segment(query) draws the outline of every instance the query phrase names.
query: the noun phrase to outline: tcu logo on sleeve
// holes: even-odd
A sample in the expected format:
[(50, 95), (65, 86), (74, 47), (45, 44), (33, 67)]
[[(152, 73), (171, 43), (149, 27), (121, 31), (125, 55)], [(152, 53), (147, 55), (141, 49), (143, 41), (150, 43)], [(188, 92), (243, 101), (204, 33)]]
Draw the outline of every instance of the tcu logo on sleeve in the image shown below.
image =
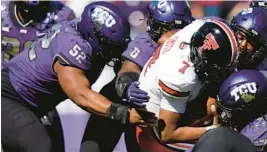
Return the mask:
[(110, 15), (110, 13), (101, 8), (95, 8), (93, 11), (91, 16), (93, 20), (94, 21), (102, 25), (105, 25), (107, 27), (112, 27), (115, 23), (116, 25), (116, 22), (112, 15)]
[(231, 96), (235, 98), (235, 101), (238, 101), (243, 94), (249, 94), (247, 93), (254, 94), (258, 91), (257, 90), (256, 83), (254, 82), (249, 82), (251, 83), (246, 83), (241, 85), (237, 87), (233, 90), (231, 92)]

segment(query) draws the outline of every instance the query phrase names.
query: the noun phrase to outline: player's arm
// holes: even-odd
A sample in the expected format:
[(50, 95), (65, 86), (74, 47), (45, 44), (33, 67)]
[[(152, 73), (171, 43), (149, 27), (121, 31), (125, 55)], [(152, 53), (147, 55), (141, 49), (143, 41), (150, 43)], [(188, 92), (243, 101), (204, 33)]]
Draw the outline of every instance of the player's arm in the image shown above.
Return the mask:
[[(127, 98), (127, 91), (130, 92), (129, 88), (130, 89), (132, 88), (136, 91), (138, 91), (138, 86), (135, 84), (133, 84), (137, 82), (142, 69), (146, 62), (152, 55), (153, 54), (157, 44), (147, 37), (147, 35), (143, 33), (143, 34), (138, 35), (134, 40), (130, 42), (126, 50), (123, 52), (122, 57), (124, 60), (123, 64), (117, 75), (116, 82), (116, 88), (117, 94), (122, 98), (127, 99), (131, 99), (130, 94)], [(139, 90), (141, 93), (142, 95), (142, 91)], [(130, 87), (130, 86), (132, 83), (132, 87)]]
[(163, 143), (172, 143), (182, 141), (190, 141), (195, 140), (201, 137), (207, 130), (207, 128), (205, 127), (187, 127), (189, 126), (182, 127), (178, 127), (177, 129), (177, 123), (178, 125), (180, 119), (182, 115), (182, 113), (178, 113), (163, 109), (161, 109), (160, 112), (160, 116), (159, 118), (161, 122), (159, 128), (164, 127), (162, 131), (161, 132), (161, 136), (160, 141)]
[(60, 85), (69, 98), (75, 102), (78, 105), (87, 111), (93, 112), (103, 116), (107, 116), (107, 110), (111, 105), (111, 104), (106, 98), (102, 96), (90, 89), (90, 83), (88, 79), (86, 78), (85, 73), (81, 70), (80, 69), (69, 66), (63, 66), (57, 61), (55, 64), (54, 69), (58, 77)]
[(122, 98), (124, 98), (127, 90), (129, 86), (130, 86), (132, 82), (137, 81), (138, 81), (140, 73), (141, 73), (141, 68), (139, 66), (132, 62), (127, 60), (126, 59), (123, 63), (121, 68), (117, 75), (116, 82), (116, 90), (118, 95)]
[[(116, 104), (111, 103), (109, 100), (100, 94), (90, 89), (90, 83), (86, 77), (84, 71), (81, 70), (77, 68), (69, 66), (65, 66), (59, 63), (58, 59), (54, 65), (54, 70), (58, 77), (59, 82), (62, 88), (69, 98), (79, 106), (85, 110), (89, 112), (93, 112), (93, 113), (113, 119), (121, 121), (124, 124), (128, 122), (128, 119), (130, 123), (135, 123), (144, 124), (144, 120), (142, 120), (141, 116), (136, 112), (134, 108), (130, 109), (128, 109), (128, 107)], [(152, 114), (149, 119), (154, 119)]]
[(195, 140), (201, 137), (206, 131), (215, 127), (216, 126), (202, 127), (188, 127), (190, 126), (177, 127), (182, 116), (185, 111), (186, 107), (186, 103), (188, 99), (189, 93), (187, 92), (182, 92), (176, 91), (172, 89), (167, 86), (162, 82), (161, 81), (160, 85), (163, 95), (161, 102), (161, 107), (159, 117), (160, 121), (159, 125), (159, 129), (160, 139), (162, 143), (170, 143), (182, 141), (190, 141)]

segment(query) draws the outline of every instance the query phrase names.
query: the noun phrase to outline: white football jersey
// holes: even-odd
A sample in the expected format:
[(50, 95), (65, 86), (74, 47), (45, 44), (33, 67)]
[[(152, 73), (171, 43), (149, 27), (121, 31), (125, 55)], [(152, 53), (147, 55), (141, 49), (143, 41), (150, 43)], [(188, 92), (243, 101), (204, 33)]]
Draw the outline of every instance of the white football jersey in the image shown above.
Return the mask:
[(189, 45), (192, 35), (206, 22), (203, 20), (197, 20), (192, 23), (176, 33), (163, 44), (161, 48), (158, 48), (154, 54), (146, 64), (142, 71), (139, 79), (140, 83), (140, 88), (145, 91), (149, 93), (150, 99), (146, 106), (148, 110), (154, 112), (158, 117), (160, 108), (174, 112), (181, 113), (185, 112), (187, 102), (193, 100), (198, 94), (202, 86), (202, 84), (197, 75), (194, 68), (193, 64), (190, 60), (190, 45)]

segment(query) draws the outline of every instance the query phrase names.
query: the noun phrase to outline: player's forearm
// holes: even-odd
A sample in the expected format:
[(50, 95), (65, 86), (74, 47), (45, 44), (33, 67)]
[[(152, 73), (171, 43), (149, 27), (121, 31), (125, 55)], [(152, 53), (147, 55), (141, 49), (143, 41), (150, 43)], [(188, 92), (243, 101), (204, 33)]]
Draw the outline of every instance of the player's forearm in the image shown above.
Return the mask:
[(122, 65), (121, 69), (119, 70), (118, 75), (120, 75), (125, 72), (135, 72), (140, 74), (142, 69), (136, 64), (130, 61), (126, 60), (125, 60)]
[(86, 89), (88, 90), (80, 91), (74, 96), (73, 101), (75, 101), (77, 105), (84, 109), (85, 110), (89, 112), (90, 112), (103, 116), (107, 116), (108, 110), (108, 109), (111, 105), (111, 102), (106, 98), (100, 94), (95, 92), (92, 90)]
[(206, 131), (206, 128), (204, 127), (180, 127), (170, 133), (166, 133), (162, 132), (162, 137), (161, 141), (165, 143), (172, 143), (184, 141), (191, 141), (199, 139)]
[(132, 82), (137, 81), (138, 81), (140, 72), (141, 72), (140, 68), (134, 63), (129, 61), (124, 61), (122, 67), (117, 76), (116, 81), (115, 87), (118, 95), (119, 95), (119, 97), (123, 98), (125, 97), (125, 93), (128, 87)]

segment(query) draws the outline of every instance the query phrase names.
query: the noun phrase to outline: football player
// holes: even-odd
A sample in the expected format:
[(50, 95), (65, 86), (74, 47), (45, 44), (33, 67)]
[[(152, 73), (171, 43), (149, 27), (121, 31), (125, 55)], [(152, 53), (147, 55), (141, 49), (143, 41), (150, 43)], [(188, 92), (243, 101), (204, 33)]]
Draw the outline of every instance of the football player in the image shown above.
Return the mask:
[(220, 89), (217, 102), (217, 111), (219, 120), (222, 125), (229, 127), (238, 131), (242, 134), (248, 137), (254, 144), (257, 148), (258, 151), (267, 151), (267, 88), (267, 75), (266, 71), (261, 72), (254, 70), (241, 70), (241, 71), (233, 73), (230, 77), (225, 80), (221, 86)]
[[(144, 92), (134, 87), (139, 87), (136, 83), (130, 87), (131, 82), (137, 81), (143, 67), (146, 62), (154, 53), (158, 44), (156, 43), (163, 43), (166, 39), (166, 37), (170, 37), (177, 29), (181, 29), (187, 25), (193, 20), (189, 6), (186, 1), (174, 1), (163, 0), (159, 1), (154, 1), (149, 4), (148, 11), (147, 32), (139, 34), (135, 39), (130, 42), (127, 49), (123, 53), (122, 57), (124, 61), (121, 69), (121, 65), (116, 68), (115, 73), (118, 73), (116, 84), (114, 79), (99, 92), (112, 101), (121, 101), (122, 97), (125, 101), (124, 104), (132, 103), (142, 107), (142, 102), (147, 102), (148, 98)], [(88, 150), (86, 145), (87, 141), (96, 141), (100, 147), (102, 151), (112, 151), (116, 145), (121, 136), (122, 132), (126, 131), (125, 138), (127, 151), (138, 151), (138, 145), (133, 141), (136, 141), (135, 126), (131, 125), (122, 125), (118, 123), (99, 116), (91, 115), (84, 135), (80, 152), (87, 152)], [(143, 99), (139, 100), (134, 95), (143, 96)], [(117, 85), (117, 93), (114, 88), (115, 84)], [(128, 94), (124, 91), (129, 88)], [(102, 136), (107, 136), (103, 140)], [(176, 29), (169, 32), (167, 31), (174, 29)], [(167, 35), (162, 36), (165, 32)], [(110, 126), (107, 129), (106, 126)], [(118, 91), (119, 97), (117, 94)]]
[[(267, 67), (266, 57), (267, 35), (267, 24), (263, 22), (262, 23), (262, 19), (267, 17), (267, 14), (265, 10), (261, 9), (258, 7), (252, 7), (254, 8), (250, 8), (242, 10), (235, 16), (233, 18), (231, 22), (231, 25), (233, 28), (237, 37), (240, 49), (240, 55), (238, 63), (238, 70), (245, 69), (251, 69), (262, 70), (266, 71)], [(267, 131), (264, 129), (259, 133), (261, 134)], [(259, 120), (255, 119), (256, 123)], [(248, 128), (250, 128), (249, 125)], [(261, 119), (263, 118), (258, 118)]]
[(187, 103), (197, 97), (203, 90), (208, 89), (212, 86), (212, 90), (216, 90), (215, 86), (217, 86), (232, 72), (235, 67), (238, 56), (238, 43), (232, 30), (225, 20), (211, 19), (209, 20), (197, 20), (176, 33), (170, 38), (160, 47), (156, 51), (152, 58), (148, 61), (143, 69), (139, 80), (141, 89), (147, 92), (150, 97), (149, 101), (146, 105), (147, 111), (152, 111), (159, 117), (159, 122), (156, 133), (161, 143), (166, 144), (176, 142), (197, 140), (198, 138), (208, 130), (209, 130), (218, 126), (213, 125), (206, 127), (199, 127), (177, 126), (180, 122), (180, 120), (186, 109)]
[[(23, 51), (25, 47), (29, 47), (35, 39), (42, 37), (47, 29), (53, 25), (62, 21), (69, 20), (74, 17), (74, 12), (70, 8), (66, 6), (62, 3), (58, 1), (2, 1), (1, 4), (2, 8), (1, 13), (2, 13), (1, 18), (2, 21), (1, 26), (1, 49), (2, 53), (1, 60), (1, 68), (4, 68), (9, 60), (11, 59), (19, 53)], [(42, 123), (44, 124), (50, 135), (53, 142), (53, 151), (64, 152), (64, 143), (60, 120), (56, 109), (54, 109), (48, 113), (48, 114), (41, 118)]]
[[(122, 57), (124, 60), (122, 67), (118, 73), (116, 83), (116, 87), (118, 95), (122, 98), (133, 101), (139, 106), (143, 101), (147, 101), (147, 96), (144, 96), (144, 100), (138, 100), (135, 96), (137, 95), (142, 96), (143, 92), (138, 93), (135, 89), (128, 89), (128, 88), (132, 82), (131, 88), (138, 87), (136, 83), (132, 83), (133, 81), (137, 81), (142, 70), (145, 64), (154, 53), (158, 45), (157, 43), (160, 37), (165, 33), (173, 29), (181, 29), (190, 23), (193, 19), (191, 15), (191, 11), (189, 5), (184, 1), (170, 1), (162, 0), (164, 1), (153, 2), (149, 5), (148, 9), (149, 11), (147, 32), (139, 34), (130, 44), (129, 42), (128, 48), (123, 52)], [(160, 40), (159, 44), (162, 44), (162, 40)], [(137, 102), (141, 102), (140, 104)]]
[(74, 12), (68, 7), (62, 3), (58, 1), (4, 1), (0, 4), (2, 5), (1, 16), (2, 23), (1, 24), (2, 28), (1, 29), (1, 38), (2, 64), (1, 68), (4, 68), (8, 61), (18, 54), (18, 53), (22, 52), (25, 48), (30, 46), (34, 40), (43, 36), (48, 28), (57, 23), (68, 20), (74, 18)]
[(129, 24), (117, 7), (111, 3), (105, 2), (95, 2), (86, 6), (83, 12), (81, 19), (73, 20), (52, 26), (44, 36), (33, 43), (30, 48), (13, 58), (2, 71), (2, 96), (1, 100), (2, 120), (2, 143), (5, 151), (21, 151), (34, 152), (51, 151), (51, 142), (44, 128), (39, 121), (38, 118), (53, 108), (64, 99), (69, 98), (79, 106), (85, 110), (91, 112), (125, 123), (137, 123), (141, 125), (154, 124), (155, 115), (146, 111), (117, 104), (111, 102), (103, 96), (91, 90), (90, 87), (98, 77), (106, 63), (112, 59), (120, 56), (122, 51), (125, 49), (129, 41), (130, 28)]
[(231, 25), (237, 36), (239, 45), (240, 45), (240, 55), (238, 63), (238, 69), (250, 69), (267, 70), (267, 60), (266, 56), (267, 46), (267, 26), (266, 22), (262, 22), (265, 17), (266, 19), (267, 15), (267, 12), (264, 10), (257, 7), (253, 7), (255, 8), (250, 8), (242, 10), (235, 16), (233, 18), (231, 22)]

